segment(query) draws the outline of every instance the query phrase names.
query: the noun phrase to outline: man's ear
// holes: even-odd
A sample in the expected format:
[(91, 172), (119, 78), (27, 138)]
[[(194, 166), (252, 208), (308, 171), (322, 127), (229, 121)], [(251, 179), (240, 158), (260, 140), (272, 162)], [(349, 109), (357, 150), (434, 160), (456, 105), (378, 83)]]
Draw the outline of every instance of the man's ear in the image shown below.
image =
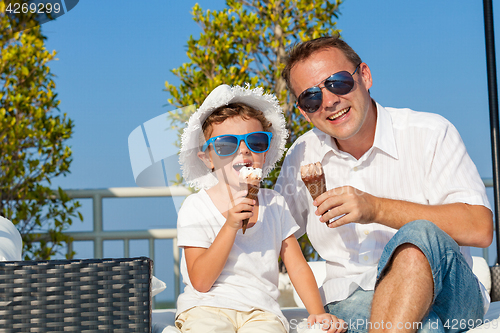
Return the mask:
[(215, 169), (213, 164), (209, 153), (207, 148), (206, 152), (201, 152), (200, 150), (197, 154), (198, 158), (200, 158), (207, 167), (208, 168), (211, 170)]
[(360, 71), (360, 75), (363, 81), (364, 86), (366, 87), (366, 90), (369, 90), (371, 88), (373, 81), (372, 83), (372, 78), (370, 69), (367, 64), (363, 63), (362, 63), (358, 66), (360, 66), (359, 71)]

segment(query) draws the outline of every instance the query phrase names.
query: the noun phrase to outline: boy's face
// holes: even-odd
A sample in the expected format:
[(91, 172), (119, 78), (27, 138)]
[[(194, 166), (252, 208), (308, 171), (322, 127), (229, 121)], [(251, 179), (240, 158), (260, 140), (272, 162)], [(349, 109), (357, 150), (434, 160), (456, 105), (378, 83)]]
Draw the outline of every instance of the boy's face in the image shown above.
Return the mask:
[[(238, 149), (234, 154), (227, 156), (221, 156), (217, 155), (211, 144), (205, 152), (199, 152), (198, 155), (209, 168), (215, 168), (215, 173), (219, 181), (223, 183), (227, 183), (235, 188), (239, 188), (239, 171), (243, 166), (259, 168), (263, 167), (265, 160), (266, 153), (255, 153), (249, 150), (244, 141), (241, 141)], [(231, 134), (240, 135), (258, 131), (263, 131), (263, 127), (259, 120), (252, 118), (246, 120), (238, 116), (230, 118), (219, 124), (213, 124), (210, 138), (227, 134)]]

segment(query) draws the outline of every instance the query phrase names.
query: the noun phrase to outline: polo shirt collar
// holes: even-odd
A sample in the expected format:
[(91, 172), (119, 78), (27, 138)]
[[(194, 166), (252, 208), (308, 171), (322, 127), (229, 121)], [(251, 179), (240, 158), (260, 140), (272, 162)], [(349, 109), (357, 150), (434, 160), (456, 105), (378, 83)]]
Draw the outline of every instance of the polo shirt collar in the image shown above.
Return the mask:
[(375, 136), (374, 140), (373, 147), (377, 148), (384, 152), (393, 158), (398, 159), (397, 147), (394, 135), (394, 130), (391, 117), (388, 111), (378, 103), (376, 103), (377, 109), (377, 120)]
[[(374, 142), (372, 148), (377, 148), (392, 157), (398, 160), (398, 156), (391, 116), (387, 110), (378, 103), (376, 103), (377, 111), (377, 118)], [(313, 128), (313, 131), (318, 138), (321, 146), (320, 151), (321, 156), (325, 156), (328, 152), (332, 151), (341, 157), (345, 157), (346, 153), (339, 149), (334, 139), (317, 128)], [(370, 149), (369, 152), (374, 149)]]

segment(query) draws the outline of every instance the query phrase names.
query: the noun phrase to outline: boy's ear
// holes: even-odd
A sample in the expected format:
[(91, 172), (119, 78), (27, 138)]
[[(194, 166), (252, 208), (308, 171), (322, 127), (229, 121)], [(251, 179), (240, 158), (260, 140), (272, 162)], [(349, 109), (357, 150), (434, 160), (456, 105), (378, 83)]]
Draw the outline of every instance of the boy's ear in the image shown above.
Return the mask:
[(207, 149), (207, 151), (205, 152), (201, 152), (200, 150), (197, 154), (198, 158), (200, 158), (207, 167), (208, 168), (211, 170), (215, 169), (214, 168), (214, 166)]

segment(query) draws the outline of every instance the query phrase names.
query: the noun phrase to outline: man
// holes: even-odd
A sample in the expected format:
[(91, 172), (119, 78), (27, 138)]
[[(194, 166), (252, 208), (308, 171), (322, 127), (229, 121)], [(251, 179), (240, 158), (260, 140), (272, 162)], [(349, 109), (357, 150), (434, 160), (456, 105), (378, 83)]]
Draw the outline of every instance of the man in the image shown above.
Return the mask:
[[(371, 98), (369, 90), (372, 85), (371, 70), (346, 43), (337, 37), (324, 37), (297, 45), (291, 50), (283, 75), (301, 113), (315, 128), (301, 136), (288, 151), (275, 189), (283, 194), (301, 230), (297, 236), (306, 232), (313, 246), (327, 263), (327, 276), (322, 286), (328, 310), (351, 325), (348, 332), (385, 331), (413, 332), (418, 331), (456, 332), (465, 329), (451, 323), (465, 321), (468, 329), (478, 325), (489, 305), (489, 297), (471, 271), (472, 260), (467, 246), (486, 247), (491, 243), (493, 231), (492, 215), (483, 183), (456, 129), (441, 116), (404, 109), (384, 108)], [(300, 177), (300, 165), (322, 162), (328, 190), (313, 201)]]

